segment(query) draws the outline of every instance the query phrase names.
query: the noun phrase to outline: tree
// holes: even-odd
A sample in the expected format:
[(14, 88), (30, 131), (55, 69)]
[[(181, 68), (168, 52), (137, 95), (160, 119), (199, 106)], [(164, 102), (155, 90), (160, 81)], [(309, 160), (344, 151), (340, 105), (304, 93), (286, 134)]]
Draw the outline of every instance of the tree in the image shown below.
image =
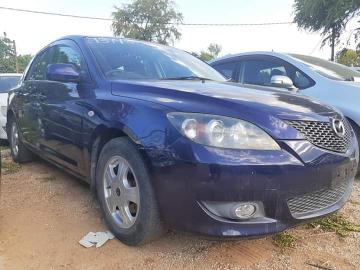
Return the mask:
[(360, 0), (315, 0), (317, 1), (309, 0), (295, 0), (294, 9), (295, 16), (294, 21), (299, 27), (312, 32), (317, 32), (321, 31), (321, 35), (323, 36), (322, 45), (323, 46), (328, 43), (331, 47), (331, 60), (334, 61), (335, 55), (335, 47), (339, 42), (340, 37), (350, 19), (359, 14), (360, 4)]
[(215, 58), (217, 58), (221, 51), (222, 51), (222, 47), (219, 44), (211, 43), (208, 48), (209, 53)]
[(0, 37), (0, 73), (11, 73), (20, 72), (20, 73), (24, 72), (24, 71), (28, 64), (31, 60), (33, 56), (29, 54), (23, 55), (16, 55), (15, 43), (16, 42), (7, 37), (6, 33), (4, 33), (3, 37)]
[(336, 61), (341, 64), (352, 67), (355, 66), (360, 66), (360, 52), (350, 49), (345, 48), (336, 54)]
[(212, 43), (208, 46), (207, 51), (201, 51), (200, 54), (199, 54), (195, 52), (190, 53), (196, 57), (197, 57), (206, 62), (210, 61), (218, 57), (222, 49), (223, 48), (219, 45), (214, 43)]
[(14, 42), (7, 37), (7, 36), (5, 32), (4, 34), (0, 39), (0, 73), (7, 73), (16, 72), (16, 61), (14, 47)]
[(34, 57), (30, 54), (24, 54), (26, 55), (21, 55), (17, 56), (18, 62), (18, 64), (19, 72), (22, 73), (24, 72), (27, 66), (32, 59)]
[(168, 44), (180, 39), (181, 35), (177, 27), (183, 20), (183, 15), (175, 10), (173, 1), (169, 0), (133, 0), (132, 4), (125, 4), (120, 7), (115, 7), (116, 11), (112, 13), (113, 19), (112, 27), (115, 36), (119, 36), (161, 43), (162, 44)]

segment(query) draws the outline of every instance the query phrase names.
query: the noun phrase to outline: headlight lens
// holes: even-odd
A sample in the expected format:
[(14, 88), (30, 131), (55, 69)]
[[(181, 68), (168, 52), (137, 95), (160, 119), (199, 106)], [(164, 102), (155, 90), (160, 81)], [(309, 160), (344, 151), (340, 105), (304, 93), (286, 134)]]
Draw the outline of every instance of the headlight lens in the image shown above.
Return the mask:
[(262, 150), (280, 150), (279, 145), (264, 131), (258, 127), (248, 122), (241, 120), (228, 117), (204, 114), (192, 113), (179, 113), (170, 113), (167, 115), (169, 120), (181, 134), (199, 144), (222, 148), (235, 149)]

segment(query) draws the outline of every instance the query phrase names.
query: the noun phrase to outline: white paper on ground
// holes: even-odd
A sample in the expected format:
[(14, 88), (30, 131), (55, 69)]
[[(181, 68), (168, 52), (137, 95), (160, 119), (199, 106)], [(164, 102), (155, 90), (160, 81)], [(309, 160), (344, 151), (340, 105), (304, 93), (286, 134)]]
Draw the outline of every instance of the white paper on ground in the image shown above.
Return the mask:
[(93, 233), (95, 232), (90, 232), (82, 238), (79, 242), (79, 244), (87, 248), (89, 248), (95, 245), (96, 245), (96, 248), (98, 248), (105, 244), (108, 240), (110, 240), (114, 238), (114, 236), (111, 232), (107, 231), (105, 232), (99, 232)]

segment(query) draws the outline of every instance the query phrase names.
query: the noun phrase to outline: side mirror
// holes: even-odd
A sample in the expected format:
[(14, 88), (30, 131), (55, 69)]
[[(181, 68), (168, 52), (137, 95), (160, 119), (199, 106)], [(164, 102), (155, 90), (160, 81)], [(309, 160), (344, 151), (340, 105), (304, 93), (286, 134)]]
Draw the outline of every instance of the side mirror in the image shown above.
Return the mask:
[(76, 68), (71, 64), (49, 64), (47, 67), (46, 75), (46, 79), (48, 80), (68, 83), (70, 82), (74, 83), (78, 83), (80, 80), (80, 73), (74, 69)]
[(296, 88), (293, 83), (293, 82), (289, 77), (281, 75), (275, 75), (271, 77), (271, 85), (276, 87), (290, 89), (288, 90), (292, 90), (296, 89)]

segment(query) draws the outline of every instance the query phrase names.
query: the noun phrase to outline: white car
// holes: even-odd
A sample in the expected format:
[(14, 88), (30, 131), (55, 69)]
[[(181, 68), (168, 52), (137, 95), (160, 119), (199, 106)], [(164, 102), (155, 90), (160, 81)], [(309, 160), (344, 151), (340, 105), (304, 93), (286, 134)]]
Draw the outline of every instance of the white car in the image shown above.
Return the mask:
[(244, 84), (274, 86), (285, 88), (294, 93), (308, 96), (322, 103), (330, 105), (339, 109), (348, 119), (356, 133), (360, 143), (360, 73), (340, 64), (314, 57), (296, 54), (287, 54), (271, 52), (251, 52), (228, 56), (214, 60), (209, 64), (212, 66), (226, 77), (235, 82)]
[(19, 81), (21, 78), (22, 74), (12, 73), (0, 73), (0, 110), (1, 108), (0, 115), (0, 139), (7, 139), (6, 128), (7, 106), (7, 102), (8, 94), (9, 90), (16, 86)]

